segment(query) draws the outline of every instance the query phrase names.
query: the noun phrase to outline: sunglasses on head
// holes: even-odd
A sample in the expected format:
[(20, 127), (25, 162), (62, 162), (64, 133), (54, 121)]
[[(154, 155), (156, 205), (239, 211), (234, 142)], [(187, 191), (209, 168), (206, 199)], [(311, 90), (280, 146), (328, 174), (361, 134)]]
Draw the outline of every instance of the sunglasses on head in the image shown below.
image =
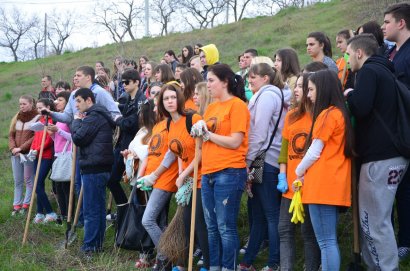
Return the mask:
[(123, 80), (122, 83), (126, 85), (129, 85), (130, 81), (131, 80)]

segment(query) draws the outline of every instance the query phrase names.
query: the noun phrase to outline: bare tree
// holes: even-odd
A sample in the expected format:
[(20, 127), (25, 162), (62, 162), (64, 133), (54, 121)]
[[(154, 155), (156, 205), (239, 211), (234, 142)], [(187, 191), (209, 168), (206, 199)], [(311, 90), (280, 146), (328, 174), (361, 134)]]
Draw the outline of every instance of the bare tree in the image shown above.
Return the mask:
[(44, 40), (44, 30), (39, 27), (41, 26), (38, 26), (31, 29), (28, 34), (28, 37), (33, 47), (32, 48), (34, 54), (34, 58), (36, 59), (40, 58), (39, 54), (39, 50), (45, 46), (41, 46), (41, 44)]
[(246, 8), (251, 2), (251, 0), (226, 0), (226, 4), (232, 9), (234, 17), (235, 22), (240, 21), (243, 17), (245, 10), (246, 12)]
[(217, 16), (224, 11), (225, 4), (225, 0), (184, 0), (181, 7), (187, 11), (184, 17), (187, 23), (194, 29), (198, 28), (203, 29), (209, 27), (213, 27)]
[(53, 11), (54, 16), (50, 18), (49, 28), (49, 32), (47, 33), (47, 37), (51, 44), (54, 51), (57, 55), (61, 55), (64, 47), (65, 41), (69, 38), (73, 31), (75, 26), (75, 18), (74, 14), (70, 13), (60, 14)]
[(18, 51), (21, 43), (30, 29), (34, 27), (37, 23), (37, 17), (28, 17), (15, 8), (10, 12), (9, 12), (2, 8), (0, 8), (0, 47), (9, 48), (12, 52), (15, 61), (19, 61)]
[(95, 23), (100, 25), (106, 28), (110, 33), (113, 40), (117, 43), (122, 43), (127, 32), (127, 29), (123, 28), (119, 23), (118, 20), (113, 20), (112, 17), (113, 16), (112, 7), (105, 7), (97, 6), (97, 7), (94, 11), (94, 13)]
[(107, 5), (99, 5), (94, 9), (93, 15), (95, 19), (95, 23), (102, 26), (107, 29), (110, 33), (112, 38), (116, 43), (123, 42), (125, 38), (126, 34), (128, 34), (132, 41), (136, 39), (136, 33), (135, 29), (139, 21), (138, 13), (142, 10), (142, 5), (138, 5), (137, 0), (127, 0), (121, 4), (123, 5), (113, 2), (112, 2)]
[(168, 35), (168, 30), (169, 24), (171, 21), (171, 16), (176, 10), (178, 6), (179, 1), (165, 0), (152, 0), (150, 6), (151, 11), (154, 13), (151, 17), (153, 20), (161, 25), (161, 31), (160, 36)]
[(291, 7), (297, 7), (302, 8), (306, 5), (304, 0), (256, 0), (257, 5), (264, 7), (260, 10), (264, 10), (265, 15), (266, 14), (273, 15), (279, 11), (286, 8)]

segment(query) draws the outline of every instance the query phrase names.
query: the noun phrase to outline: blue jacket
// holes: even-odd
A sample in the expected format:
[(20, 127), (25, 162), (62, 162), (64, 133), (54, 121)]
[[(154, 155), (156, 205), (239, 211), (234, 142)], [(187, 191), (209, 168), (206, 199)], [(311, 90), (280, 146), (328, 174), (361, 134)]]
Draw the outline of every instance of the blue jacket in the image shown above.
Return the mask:
[[(402, 82), (410, 89), (410, 37), (400, 48), (400, 50), (396, 52), (392, 62), (393, 62), (395, 70), (395, 74), (398, 79)], [(392, 52), (392, 51), (396, 49), (396, 45), (389, 51), (389, 57)]]
[(109, 112), (102, 105), (94, 104), (86, 113), (86, 117), (82, 119), (74, 119), (72, 123), (72, 139), (75, 144), (80, 147), (79, 160), (79, 164), (82, 174), (89, 174), (106, 172), (110, 172), (114, 161), (113, 152), (112, 136), (115, 125)]

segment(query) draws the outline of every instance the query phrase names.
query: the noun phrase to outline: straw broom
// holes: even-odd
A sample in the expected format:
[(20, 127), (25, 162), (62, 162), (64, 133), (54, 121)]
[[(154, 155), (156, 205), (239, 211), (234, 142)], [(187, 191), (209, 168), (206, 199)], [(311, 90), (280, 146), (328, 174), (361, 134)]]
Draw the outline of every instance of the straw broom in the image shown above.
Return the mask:
[(175, 214), (172, 220), (166, 229), (161, 236), (158, 246), (158, 251), (163, 255), (167, 257), (170, 262), (176, 262), (181, 261), (185, 262), (186, 254), (186, 246), (185, 227), (183, 221), (184, 207), (179, 205)]
[[(185, 262), (186, 258), (186, 251), (187, 247), (186, 244), (185, 229), (183, 220), (184, 208), (186, 207), (178, 206), (176, 213), (169, 225), (162, 235), (158, 245), (158, 249), (160, 253), (167, 257), (170, 262)], [(194, 236), (195, 228), (196, 192), (198, 172), (199, 158), (200, 147), (201, 141), (199, 138), (196, 138), (196, 142), (194, 164), (194, 177), (192, 194), (192, 207), (190, 237), (189, 252), (189, 257), (192, 258)], [(192, 270), (192, 261), (190, 261), (188, 270)]]

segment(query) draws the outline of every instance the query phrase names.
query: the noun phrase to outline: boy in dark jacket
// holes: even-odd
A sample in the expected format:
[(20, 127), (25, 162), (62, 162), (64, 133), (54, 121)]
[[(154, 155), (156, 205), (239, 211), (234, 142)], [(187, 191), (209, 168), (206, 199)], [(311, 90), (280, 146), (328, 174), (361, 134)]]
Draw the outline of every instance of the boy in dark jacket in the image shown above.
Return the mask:
[(72, 124), (72, 139), (75, 144), (80, 147), (79, 162), (83, 191), (84, 232), (84, 241), (80, 251), (87, 253), (102, 251), (105, 229), (105, 188), (110, 175), (111, 167), (113, 162), (112, 141), (112, 134), (115, 124), (112, 119), (109, 112), (102, 106), (95, 104), (95, 98), (93, 92), (87, 88), (80, 88), (75, 94), (76, 106), (79, 112), (75, 115)]
[[(388, 7), (384, 14), (384, 23), (382, 26), (384, 37), (389, 40), (396, 43), (390, 51), (389, 54), (389, 58), (394, 65), (395, 70), (395, 74), (399, 80), (405, 84), (410, 89), (410, 3), (401, 2), (401, 3), (392, 5)], [(410, 256), (410, 216), (408, 215), (410, 212), (410, 172), (408, 169), (398, 188), (396, 195), (397, 218), (399, 222), (395, 225), (398, 226), (398, 247), (399, 259), (403, 260)]]
[[(345, 91), (349, 108), (356, 119), (356, 149), (361, 164), (358, 190), (359, 200), (359, 211), (361, 230), (361, 239), (362, 257), (369, 270), (399, 270), (398, 259), (398, 252), (394, 232), (391, 221), (392, 208), (398, 185), (407, 168), (408, 160), (401, 156), (388, 133), (383, 126), (383, 122), (394, 135), (397, 129), (396, 122), (398, 103), (397, 93), (394, 88), (393, 65), (387, 58), (377, 55), (378, 44), (372, 34), (362, 34), (351, 38), (348, 42), (347, 52), (349, 56), (349, 63), (352, 71), (357, 73), (355, 89), (349, 89)], [(381, 116), (376, 118), (376, 111)]]
[[(120, 131), (118, 140), (114, 148), (114, 163), (112, 163), (111, 175), (107, 185), (110, 190), (117, 205), (126, 203), (128, 200), (126, 195), (120, 184), (125, 167), (123, 158), (120, 152), (128, 148), (129, 145), (135, 136), (139, 129), (139, 114), (140, 108), (146, 99), (144, 93), (139, 89), (140, 77), (138, 72), (134, 69), (126, 69), (122, 75), (122, 83), (127, 94), (125, 102), (121, 110), (122, 116), (117, 118), (115, 121), (116, 126), (118, 126)], [(114, 219), (114, 215), (109, 215), (107, 219)]]

